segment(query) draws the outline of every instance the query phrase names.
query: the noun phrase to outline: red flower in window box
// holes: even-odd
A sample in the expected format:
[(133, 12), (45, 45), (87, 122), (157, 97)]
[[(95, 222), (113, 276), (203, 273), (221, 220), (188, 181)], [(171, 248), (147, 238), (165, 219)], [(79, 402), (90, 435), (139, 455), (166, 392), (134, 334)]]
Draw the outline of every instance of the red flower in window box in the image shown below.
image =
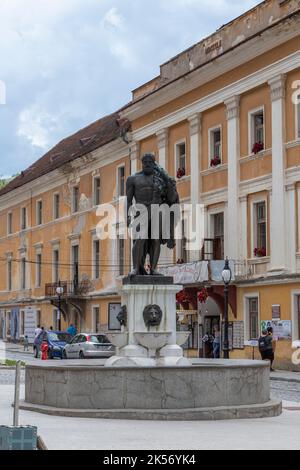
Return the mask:
[(212, 159), (211, 160), (211, 164), (210, 162), (211, 167), (215, 167), (221, 164), (221, 158), (217, 156), (216, 156)]
[(264, 150), (264, 143), (262, 142), (257, 142), (253, 145), (252, 152), (255, 154), (257, 154), (263, 150)]
[(200, 303), (205, 303), (207, 301), (208, 297), (209, 296), (206, 288), (203, 288), (198, 292), (197, 297)]
[(186, 175), (186, 172), (184, 168), (179, 168), (177, 171), (177, 179), (180, 179)]
[(254, 251), (254, 256), (257, 257), (266, 257), (267, 253), (267, 252), (265, 247), (261, 247), (263, 248), (255, 248)]
[(176, 301), (177, 303), (185, 305), (191, 303), (192, 301), (192, 299), (189, 293), (184, 290), (176, 294)]

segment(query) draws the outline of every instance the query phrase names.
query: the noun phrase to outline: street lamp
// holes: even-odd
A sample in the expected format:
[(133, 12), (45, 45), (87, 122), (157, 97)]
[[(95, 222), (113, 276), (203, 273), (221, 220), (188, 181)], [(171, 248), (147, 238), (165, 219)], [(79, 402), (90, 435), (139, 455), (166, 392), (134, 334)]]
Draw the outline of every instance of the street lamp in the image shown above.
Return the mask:
[(225, 265), (223, 270), (222, 273), (222, 277), (224, 284), (224, 342), (223, 347), (224, 359), (229, 359), (229, 335), (228, 312), (228, 301), (229, 285), (231, 281), (232, 277), (232, 272), (230, 268), (229, 263), (228, 256), (225, 261)]
[(59, 279), (59, 283), (57, 288), (56, 289), (56, 293), (58, 296), (58, 311), (57, 315), (58, 325), (58, 330), (61, 331), (61, 296), (62, 296), (64, 292), (64, 288), (62, 286), (61, 288), (61, 283)]

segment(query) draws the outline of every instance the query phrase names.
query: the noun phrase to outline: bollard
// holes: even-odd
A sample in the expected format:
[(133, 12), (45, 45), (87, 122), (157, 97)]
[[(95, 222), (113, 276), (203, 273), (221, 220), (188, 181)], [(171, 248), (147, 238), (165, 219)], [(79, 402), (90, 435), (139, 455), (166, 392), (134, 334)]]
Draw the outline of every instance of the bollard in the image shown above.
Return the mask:
[(13, 426), (15, 426), (15, 427), (19, 426), (19, 411), (20, 391), (20, 380), (21, 366), (21, 362), (17, 360), (16, 366), (15, 385), (14, 403), (14, 407)]

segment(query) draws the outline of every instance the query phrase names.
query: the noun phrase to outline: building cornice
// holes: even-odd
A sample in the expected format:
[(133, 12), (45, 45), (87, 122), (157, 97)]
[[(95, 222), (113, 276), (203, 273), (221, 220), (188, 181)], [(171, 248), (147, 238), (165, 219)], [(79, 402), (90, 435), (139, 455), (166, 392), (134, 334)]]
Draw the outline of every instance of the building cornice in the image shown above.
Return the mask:
[[(234, 97), (239, 96), (257, 87), (267, 83), (272, 79), (284, 73), (287, 73), (295, 69), (299, 68), (300, 58), (300, 51), (298, 51), (274, 63), (217, 91), (173, 112), (168, 115), (141, 128), (136, 130), (132, 134), (134, 140), (139, 141), (143, 140), (157, 133), (161, 129), (172, 127), (182, 121), (187, 120), (196, 114), (200, 113), (224, 103)], [(162, 101), (156, 106), (158, 107), (162, 106)], [(180, 95), (184, 94), (182, 88)]]
[(89, 154), (81, 157), (65, 165), (7, 193), (0, 197), (1, 205), (1, 211), (17, 206), (26, 200), (30, 200), (32, 197), (36, 197), (44, 193), (55, 189), (67, 183), (70, 176), (73, 171), (77, 178), (87, 174), (91, 173), (97, 169), (102, 168), (123, 158), (129, 157), (129, 147), (120, 138), (102, 147), (100, 147)]
[(238, 44), (230, 50), (194, 70), (178, 78), (139, 100), (127, 106), (121, 113), (122, 116), (127, 118), (132, 121), (152, 111), (156, 108), (176, 99), (177, 97), (181, 96), (227, 72), (236, 68), (247, 62), (251, 61), (257, 57), (257, 51), (261, 55), (290, 40), (299, 35), (299, 27), (296, 21), (291, 18), (286, 18), (279, 23), (271, 25), (270, 28), (262, 32), (256, 36)]

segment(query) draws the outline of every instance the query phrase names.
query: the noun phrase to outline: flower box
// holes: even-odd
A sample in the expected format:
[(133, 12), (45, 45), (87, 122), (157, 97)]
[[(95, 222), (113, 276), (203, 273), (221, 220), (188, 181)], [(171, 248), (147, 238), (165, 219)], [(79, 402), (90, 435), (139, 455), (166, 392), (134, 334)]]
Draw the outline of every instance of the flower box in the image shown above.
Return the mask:
[(257, 257), (266, 257), (267, 254), (266, 249), (267, 248), (263, 247), (261, 248), (255, 248), (254, 251), (254, 256)]
[(209, 296), (206, 288), (203, 288), (198, 292), (197, 297), (199, 302), (201, 303), (205, 303), (207, 300)]
[(264, 150), (264, 143), (262, 142), (257, 142), (253, 145), (252, 152), (253, 154), (257, 154), (262, 151)]
[(210, 165), (211, 167), (215, 167), (221, 165), (221, 158), (217, 156), (212, 159), (211, 160)]
[(179, 168), (177, 171), (177, 179), (179, 179), (183, 178), (186, 174), (186, 172), (184, 168)]

